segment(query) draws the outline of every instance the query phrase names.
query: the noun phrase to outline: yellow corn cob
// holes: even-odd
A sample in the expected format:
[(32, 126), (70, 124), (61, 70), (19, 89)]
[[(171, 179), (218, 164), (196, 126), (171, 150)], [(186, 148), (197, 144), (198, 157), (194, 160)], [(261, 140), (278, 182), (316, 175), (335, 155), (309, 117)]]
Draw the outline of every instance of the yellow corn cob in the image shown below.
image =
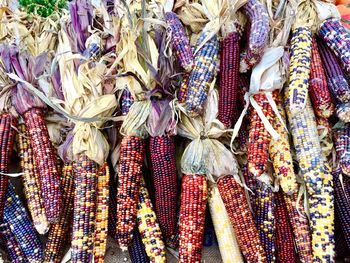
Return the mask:
[(99, 169), (97, 188), (97, 197), (96, 220), (95, 230), (94, 249), (94, 262), (99, 263), (104, 263), (107, 242), (108, 226), (108, 214), (109, 212), (108, 208), (109, 202), (109, 177), (110, 177), (108, 164), (106, 163)]
[[(269, 155), (272, 160), (275, 173), (280, 180), (280, 184), (283, 191), (288, 194), (294, 193), (298, 190), (298, 186), (294, 172), (293, 161), (290, 149), (289, 137), (288, 132), (283, 126), (278, 117), (279, 116), (274, 116), (273, 126), (280, 136), (278, 140), (271, 140), (269, 148)], [(286, 115), (282, 103), (282, 99), (280, 94), (274, 93), (274, 98), (279, 112), (286, 125)]]
[(43, 200), (41, 196), (38, 171), (36, 167), (32, 149), (30, 143), (28, 135), (24, 124), (20, 124), (18, 128), (19, 128), (20, 133), (18, 136), (18, 144), (19, 154), (21, 159), (20, 166), (24, 174), (23, 179), (24, 192), (27, 200), (27, 204), (35, 227), (39, 234), (44, 234), (48, 231), (50, 226), (46, 216), (45, 211)]
[(141, 235), (142, 241), (145, 247), (146, 252), (151, 262), (166, 262), (165, 247), (162, 238), (162, 234), (150, 199), (144, 180), (142, 179), (139, 196), (139, 202), (137, 206), (137, 219), (139, 231)]
[(209, 197), (208, 202), (211, 215), (215, 230), (216, 235), (219, 245), (220, 252), (223, 263), (239, 263), (244, 262), (241, 253), (236, 237), (236, 235), (232, 226), (223, 202), (220, 195), (219, 191), (216, 185), (212, 185), (210, 189)]

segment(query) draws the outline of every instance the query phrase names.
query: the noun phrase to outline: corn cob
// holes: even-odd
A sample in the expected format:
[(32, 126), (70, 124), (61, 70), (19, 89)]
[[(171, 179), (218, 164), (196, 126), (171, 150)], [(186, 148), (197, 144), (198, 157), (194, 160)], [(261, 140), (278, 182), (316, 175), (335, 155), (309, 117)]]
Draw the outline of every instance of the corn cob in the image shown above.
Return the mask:
[(205, 216), (207, 197), (207, 182), (205, 176), (196, 174), (183, 174), (182, 180), (181, 193), (180, 215), (179, 244), (179, 262), (184, 262), (189, 263), (201, 261), (201, 254), (204, 234)]
[(318, 49), (316, 38), (313, 38), (312, 41), (311, 64), (310, 73), (310, 80), (309, 93), (310, 97), (315, 113), (319, 117), (328, 118), (332, 115), (334, 111), (334, 107), (330, 93), (328, 87), (327, 80)]
[(18, 128), (21, 134), (18, 137), (18, 144), (19, 154), (21, 158), (20, 166), (24, 174), (22, 177), (23, 181), (24, 191), (27, 201), (28, 208), (32, 218), (34, 226), (39, 234), (45, 234), (49, 229), (50, 225), (46, 217), (45, 210), (42, 197), (41, 196), (39, 177), (34, 160), (32, 147), (31, 149), (29, 138), (28, 140), (26, 129), (24, 124), (20, 124)]
[(291, 195), (284, 195), (284, 198), (288, 212), (290, 222), (292, 227), (297, 253), (300, 261), (304, 263), (312, 262), (312, 252), (311, 235), (308, 218), (307, 218), (302, 201), (301, 199), (299, 203), (297, 203), (298, 194), (296, 193)]
[(177, 176), (175, 154), (175, 142), (174, 137), (165, 135), (162, 136), (150, 137), (149, 143), (150, 153), (150, 158), (152, 169), (152, 179), (155, 190), (155, 210), (164, 238), (169, 238), (174, 234), (177, 221), (176, 215), (177, 213)]
[(280, 191), (275, 194), (275, 200), (276, 204), (275, 211), (276, 238), (277, 258), (278, 262), (292, 263), (297, 262), (297, 257), (295, 253), (294, 246), (294, 241), (292, 228), (291, 224), (289, 220), (288, 212), (282, 191)]
[(121, 105), (121, 112), (124, 117), (128, 113), (130, 108), (134, 101), (134, 100), (129, 90), (125, 89), (122, 94)]
[(73, 163), (73, 171), (75, 174), (74, 182), (75, 188), (74, 198), (73, 221), (72, 248), (72, 262), (92, 262), (96, 213), (97, 190), (98, 172), (98, 167), (96, 163), (88, 158), (86, 155), (80, 155), (77, 160)]
[(6, 223), (1, 223), (0, 226), (0, 241), (5, 245), (7, 254), (12, 263), (27, 263), (28, 261), (25, 257), (14, 235), (11, 231), (9, 225)]
[[(280, 136), (279, 139), (275, 140), (272, 139), (269, 146), (269, 154), (273, 163), (274, 170), (276, 175), (279, 179), (282, 190), (287, 194), (295, 193), (299, 189), (296, 181), (296, 177), (294, 172), (293, 161), (290, 147), (288, 131), (284, 128), (278, 117), (275, 114), (273, 124), (273, 128), (277, 131)], [(281, 117), (282, 117), (285, 122), (286, 116), (283, 106), (282, 95), (274, 93), (274, 99)]]
[(334, 19), (330, 18), (325, 20), (320, 26), (319, 29), (318, 34), (324, 41), (332, 50), (336, 55), (339, 59), (343, 67), (349, 75), (350, 71), (350, 56), (349, 52), (350, 44), (350, 35), (343, 25), (339, 19)]
[(304, 109), (307, 101), (308, 95), (309, 81), (310, 75), (311, 53), (312, 40), (310, 27), (302, 27), (293, 28), (292, 35), (291, 43), (290, 66), (290, 76), (289, 87), (287, 88), (286, 97), (288, 101), (289, 110), (292, 114), (296, 114), (300, 111)]
[(257, 179), (257, 186), (255, 190), (255, 218), (259, 235), (266, 252), (268, 262), (276, 262), (276, 255), (275, 232), (275, 215), (274, 217), (275, 209), (275, 205), (274, 194), (271, 186)]
[(150, 261), (145, 250), (144, 243), (143, 245), (142, 240), (139, 232), (137, 228), (135, 228), (134, 233), (134, 237), (131, 244), (128, 248), (129, 255), (132, 263), (149, 263)]
[(119, 177), (118, 179), (117, 202), (117, 226), (116, 230), (117, 234), (117, 239), (120, 247), (125, 251), (130, 244), (133, 236), (132, 234), (136, 223), (137, 200), (138, 202), (139, 189), (142, 173), (142, 167), (144, 156), (145, 146), (145, 142), (143, 138), (134, 136), (127, 136), (122, 139), (120, 151), (120, 156), (118, 172)]
[(337, 157), (342, 173), (347, 174), (345, 175), (350, 175), (350, 126), (347, 122), (340, 127), (339, 128), (334, 130), (334, 140)]
[(30, 262), (42, 262), (43, 258), (43, 248), (39, 237), (34, 228), (27, 212), (20, 199), (16, 194), (12, 185), (9, 185), (7, 195), (7, 197), (4, 214), (4, 222), (7, 223), (10, 229), (22, 251), (26, 259)]
[[(251, 105), (251, 110), (249, 131), (248, 154), (248, 169), (250, 173), (257, 177), (261, 176), (266, 170), (269, 155), (268, 150), (269, 145), (271, 140), (271, 136), (265, 128), (263, 123), (258, 114), (256, 110)], [(270, 123), (272, 121), (274, 116), (272, 108), (267, 99), (265, 94), (255, 94), (254, 98), (259, 106), (261, 107), (262, 111)]]
[(177, 96), (179, 103), (184, 103), (186, 101), (188, 88), (189, 75), (187, 74), (185, 74), (181, 82), (179, 90)]
[(265, 6), (258, 0), (249, 0), (243, 7), (243, 12), (247, 15), (251, 25), (249, 38), (248, 42), (248, 46), (243, 55), (240, 62), (240, 72), (246, 72), (252, 68), (256, 64), (260, 61), (262, 55), (265, 48), (267, 44), (269, 28), (269, 19), (267, 11)]
[[(0, 156), (0, 172), (7, 173), (9, 168), (9, 164), (11, 159), (11, 155), (13, 150), (13, 146), (15, 137), (15, 130), (10, 126), (16, 126), (17, 122), (15, 118), (11, 114), (7, 113), (2, 113), (0, 119), (0, 144), (2, 148)], [(2, 220), (4, 211), (6, 196), (9, 182), (9, 178), (4, 175), (0, 175), (0, 221)]]
[(168, 26), (168, 31), (171, 37), (171, 43), (177, 57), (181, 66), (188, 72), (192, 70), (194, 63), (194, 58), (188, 37), (187, 37), (185, 29), (182, 24), (180, 20), (175, 13), (171, 12), (166, 12), (165, 15), (166, 22)]
[(94, 262), (99, 262), (104, 263), (107, 241), (108, 228), (109, 198), (109, 179), (110, 177), (108, 164), (106, 162), (100, 169), (98, 174), (97, 191), (96, 219), (95, 233), (94, 244)]
[(42, 109), (37, 108), (33, 108), (23, 113), (24, 120), (29, 136), (34, 155), (36, 165), (39, 172), (40, 180), (40, 187), (44, 201), (45, 211), (47, 218), (50, 223), (58, 222), (61, 209), (61, 202), (60, 183), (55, 152), (49, 136)]
[(216, 185), (213, 185), (210, 189), (209, 198), (208, 200), (211, 216), (215, 230), (216, 235), (219, 245), (220, 252), (223, 263), (235, 262), (236, 263), (244, 262), (239, 247), (236, 237), (236, 235), (231, 224), (223, 202), (220, 196), (220, 194)]
[[(203, 110), (204, 104), (207, 98), (207, 94), (209, 87), (215, 76), (217, 71), (218, 58), (219, 52), (219, 41), (217, 35), (214, 35), (211, 39), (206, 42), (199, 50), (195, 57), (194, 62), (194, 66), (189, 76), (189, 80), (188, 87), (185, 104), (186, 109), (188, 113), (194, 116), (200, 114)], [(211, 31), (203, 31), (198, 40), (197, 45), (198, 47), (203, 42), (210, 32)]]
[(239, 68), (239, 54), (240, 50), (239, 48), (240, 32), (231, 32), (224, 38), (221, 44), (220, 69), (220, 84), (219, 95), (218, 116), (218, 120), (224, 124), (226, 128), (231, 128), (233, 119), (237, 116), (238, 112), (236, 107), (237, 99), (238, 88)]
[(117, 218), (117, 196), (116, 185), (117, 185), (115, 181), (114, 176), (110, 176), (110, 180), (109, 189), (110, 189), (109, 194), (109, 205), (108, 224), (108, 235), (112, 237), (113, 239), (117, 240), (116, 230)]
[(70, 225), (72, 221), (72, 216), (74, 200), (74, 188), (73, 167), (71, 163), (66, 163), (63, 168), (61, 181), (62, 199), (63, 209), (60, 218), (59, 222), (51, 225), (47, 239), (45, 251), (44, 262), (47, 263), (57, 263), (61, 262), (63, 255), (64, 248), (68, 241), (69, 237), (69, 233)]
[(165, 247), (162, 238), (162, 234), (158, 223), (157, 218), (152, 205), (144, 180), (142, 178), (139, 195), (139, 201), (137, 207), (137, 214), (138, 228), (147, 254), (151, 262), (166, 262)]
[(249, 262), (267, 262), (266, 254), (260, 240), (259, 235), (250, 210), (243, 188), (237, 183), (232, 175), (227, 175), (220, 178), (217, 183), (219, 191), (225, 206), (227, 212), (236, 234), (238, 242), (245, 259)]

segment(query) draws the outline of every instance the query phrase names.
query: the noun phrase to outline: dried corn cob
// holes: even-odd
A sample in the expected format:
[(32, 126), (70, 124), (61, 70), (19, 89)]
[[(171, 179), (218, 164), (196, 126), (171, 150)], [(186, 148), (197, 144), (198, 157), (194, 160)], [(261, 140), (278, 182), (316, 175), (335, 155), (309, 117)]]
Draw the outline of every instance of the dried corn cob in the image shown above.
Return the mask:
[(29, 262), (42, 262), (43, 258), (43, 248), (41, 242), (37, 233), (36, 232), (28, 214), (20, 199), (16, 194), (12, 185), (9, 185), (7, 195), (7, 197), (4, 214), (4, 222), (7, 223), (10, 229), (13, 234), (25, 257)]
[(236, 233), (238, 242), (245, 259), (249, 262), (267, 262), (266, 254), (260, 240), (259, 235), (250, 210), (243, 188), (237, 183), (232, 175), (227, 175), (218, 179), (218, 189), (226, 208), (228, 215)]
[(218, 115), (218, 119), (224, 124), (226, 128), (230, 128), (232, 125), (232, 121), (236, 118), (238, 113), (236, 104), (237, 102), (238, 85), (239, 71), (239, 57), (240, 47), (239, 49), (240, 32), (231, 32), (224, 38), (221, 44), (220, 69), (220, 83), (219, 96)]
[(169, 238), (174, 234), (177, 221), (177, 216), (176, 218), (177, 210), (177, 176), (175, 154), (175, 142), (174, 137), (165, 135), (162, 136), (150, 137), (149, 143), (150, 153), (150, 158), (152, 169), (152, 179), (155, 190), (155, 210), (164, 238)]
[(186, 99), (188, 88), (189, 75), (187, 74), (185, 74), (181, 82), (179, 90), (177, 96), (178, 100), (180, 103), (184, 103), (186, 100)]
[(72, 221), (72, 216), (74, 200), (74, 188), (73, 167), (71, 163), (66, 163), (63, 167), (63, 175), (61, 181), (62, 199), (63, 209), (60, 218), (59, 222), (51, 225), (46, 244), (44, 260), (45, 263), (57, 263), (61, 262), (63, 255), (64, 248), (69, 238), (69, 233), (70, 225)]
[(110, 177), (108, 164), (106, 162), (100, 169), (98, 173), (97, 192), (96, 218), (95, 234), (94, 243), (94, 262), (99, 262), (103, 263), (104, 262), (107, 243), (108, 226), (109, 200), (109, 179)]
[(340, 127), (334, 130), (334, 140), (337, 157), (341, 169), (343, 174), (350, 175), (350, 124), (346, 123)]
[(116, 185), (117, 185), (115, 181), (114, 176), (110, 176), (110, 181), (109, 190), (110, 188), (109, 195), (109, 206), (108, 225), (108, 233), (113, 239), (117, 240), (116, 232), (117, 216), (117, 192)]
[(171, 43), (177, 57), (179, 61), (181, 66), (188, 72), (192, 70), (194, 63), (194, 58), (188, 37), (187, 37), (185, 29), (182, 24), (180, 20), (175, 13), (171, 12), (165, 12), (165, 18), (168, 26), (168, 30), (170, 34), (171, 38)]
[[(296, 177), (294, 172), (293, 161), (290, 147), (288, 131), (284, 128), (278, 117), (275, 114), (273, 124), (273, 128), (277, 131), (280, 136), (279, 139), (275, 140), (272, 139), (269, 146), (269, 154), (272, 160), (274, 169), (276, 175), (279, 179), (282, 190), (287, 194), (295, 193), (299, 189), (296, 181)], [(283, 103), (281, 95), (274, 93), (274, 99), (276, 103), (280, 115), (286, 124), (286, 115), (283, 107)]]
[(274, 214), (275, 207), (274, 194), (271, 186), (257, 179), (257, 186), (255, 190), (255, 218), (259, 235), (266, 252), (268, 262), (276, 262), (276, 255), (275, 232), (275, 218)]
[(241, 59), (240, 64), (240, 72), (246, 72), (252, 68), (256, 64), (260, 61), (262, 55), (265, 48), (267, 44), (269, 28), (269, 19), (267, 11), (265, 6), (258, 0), (249, 0), (243, 7), (243, 12), (247, 15), (251, 25), (250, 32), (247, 49)]
[(23, 180), (24, 191), (27, 201), (28, 208), (32, 218), (34, 226), (39, 234), (45, 234), (49, 229), (50, 225), (48, 221), (46, 216), (45, 211), (43, 200), (41, 195), (39, 177), (36, 167), (33, 155), (33, 151), (31, 147), (29, 139), (27, 136), (26, 128), (24, 124), (20, 124), (18, 128), (20, 133), (18, 137), (18, 145), (19, 153), (21, 160), (20, 165), (24, 175), (22, 176)]
[(75, 174), (75, 183), (74, 181), (75, 189), (74, 198), (73, 221), (72, 248), (72, 262), (88, 262), (92, 261), (93, 254), (94, 234), (95, 229), (96, 209), (97, 194), (98, 168), (97, 164), (85, 155), (80, 155), (77, 160), (73, 164), (73, 170)]
[(330, 93), (328, 87), (327, 80), (319, 52), (317, 42), (315, 37), (312, 40), (311, 64), (310, 75), (310, 80), (309, 93), (310, 97), (315, 113), (319, 117), (328, 118), (332, 115), (334, 111), (334, 107)]
[(132, 235), (136, 221), (137, 204), (139, 192), (139, 187), (142, 174), (141, 170), (143, 163), (145, 147), (145, 142), (143, 138), (134, 136), (127, 136), (122, 139), (120, 151), (119, 170), (117, 197), (117, 229), (116, 229), (119, 246), (125, 251), (132, 241)]
[(288, 212), (289, 217), (293, 231), (294, 239), (299, 259), (302, 263), (312, 262), (312, 254), (311, 233), (308, 218), (307, 218), (302, 201), (301, 199), (299, 203), (297, 201), (298, 195), (297, 193), (290, 195), (284, 195), (284, 198)]
[(276, 238), (277, 258), (278, 262), (292, 263), (297, 262), (297, 256), (294, 249), (294, 243), (293, 232), (291, 224), (289, 220), (288, 212), (282, 191), (280, 191), (275, 194), (275, 200), (276, 204), (275, 211)]
[(201, 261), (201, 253), (203, 241), (205, 221), (205, 216), (207, 197), (207, 182), (204, 175), (194, 174), (183, 174), (182, 180), (181, 193), (180, 216), (179, 255), (179, 262), (184, 262), (189, 263)]
[(142, 242), (140, 234), (137, 228), (136, 228), (133, 235), (135, 235), (131, 244), (128, 248), (129, 255), (132, 263), (149, 263), (150, 261), (145, 250), (144, 244)]
[(237, 263), (244, 262), (240, 250), (236, 237), (236, 235), (230, 222), (226, 209), (222, 200), (218, 189), (216, 185), (212, 185), (210, 189), (209, 198), (208, 200), (211, 216), (215, 230), (216, 236), (218, 240), (220, 252), (223, 263), (233, 262)]
[(137, 214), (138, 228), (147, 254), (151, 262), (166, 262), (165, 247), (162, 238), (162, 234), (158, 223), (157, 218), (152, 205), (144, 180), (142, 178), (139, 195), (139, 202), (137, 206)]
[(14, 235), (11, 231), (9, 225), (6, 223), (1, 223), (0, 226), (0, 241), (4, 244), (5, 244), (7, 254), (12, 263), (27, 263), (28, 261), (25, 257)]
[[(251, 110), (249, 131), (248, 154), (248, 169), (250, 173), (257, 177), (261, 176), (266, 170), (269, 154), (268, 149), (271, 139), (269, 132), (265, 129), (264, 125), (256, 110), (251, 105)], [(263, 113), (270, 123), (273, 119), (274, 114), (272, 108), (267, 99), (265, 94), (257, 94), (253, 96), (257, 103), (261, 108)]]
[[(8, 172), (11, 155), (13, 150), (13, 146), (15, 137), (15, 130), (10, 126), (16, 126), (17, 122), (15, 118), (11, 114), (7, 113), (2, 113), (0, 117), (0, 144), (2, 148), (0, 156), (0, 173), (6, 173)], [(4, 211), (6, 196), (9, 182), (9, 178), (4, 175), (0, 175), (0, 221), (2, 220)]]
[[(217, 72), (217, 68), (219, 51), (219, 41), (217, 35), (214, 35), (211, 39), (206, 42), (199, 50), (195, 57), (194, 63), (194, 67), (191, 72), (189, 76), (189, 80), (185, 106), (187, 110), (190, 114), (195, 116), (201, 113), (203, 109), (205, 102), (207, 98), (207, 94), (209, 87), (215, 76)], [(203, 31), (198, 40), (197, 45), (198, 47), (203, 42), (210, 32), (211, 31)]]

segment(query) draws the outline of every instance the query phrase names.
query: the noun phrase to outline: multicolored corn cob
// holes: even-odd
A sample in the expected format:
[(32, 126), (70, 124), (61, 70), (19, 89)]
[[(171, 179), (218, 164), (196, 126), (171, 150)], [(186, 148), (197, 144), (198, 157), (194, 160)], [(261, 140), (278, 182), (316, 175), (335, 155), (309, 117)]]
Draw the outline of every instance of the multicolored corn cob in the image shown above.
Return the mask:
[[(2, 148), (0, 156), (0, 173), (7, 173), (9, 168), (10, 159), (13, 151), (13, 147), (15, 136), (16, 131), (11, 126), (17, 126), (17, 121), (14, 116), (9, 113), (2, 113), (0, 117), (0, 144)], [(4, 175), (0, 175), (0, 221), (2, 220), (4, 211), (6, 197), (9, 181), (9, 177)]]
[(328, 87), (327, 80), (318, 48), (317, 42), (315, 36), (312, 40), (311, 62), (310, 77), (309, 94), (316, 116), (324, 118), (328, 118), (332, 115), (334, 111), (334, 107), (330, 93)]
[(235, 231), (240, 248), (245, 258), (249, 262), (267, 262), (266, 254), (261, 242), (259, 236), (252, 214), (248, 205), (248, 202), (244, 190), (236, 181), (233, 175), (225, 175), (227, 176), (220, 177), (217, 183), (219, 191), (225, 206), (232, 225)]
[(347, 174), (345, 175), (350, 175), (350, 124), (348, 123), (343, 123), (340, 128), (334, 129), (333, 135), (334, 133), (334, 140), (337, 157), (342, 173)]
[(267, 262), (276, 262), (276, 248), (275, 223), (275, 203), (273, 190), (271, 186), (257, 179), (257, 186), (255, 190), (255, 219), (260, 238), (261, 241), (265, 249), (267, 256)]
[(161, 230), (157, 221), (157, 217), (150, 199), (144, 180), (142, 179), (140, 188), (139, 197), (139, 201), (137, 207), (137, 219), (139, 232), (141, 236), (143, 244), (145, 245), (145, 249), (148, 256), (151, 262), (166, 262), (165, 247), (162, 239), (162, 235)]
[[(189, 80), (188, 87), (185, 104), (186, 109), (190, 115), (196, 116), (202, 112), (205, 103), (207, 98), (207, 93), (209, 89), (210, 85), (217, 73), (219, 50), (220, 46), (218, 36), (214, 35), (211, 39), (206, 42), (199, 50), (195, 56), (194, 62), (194, 66), (189, 76)], [(211, 31), (203, 31), (199, 38), (196, 46), (200, 46), (200, 45), (206, 38)]]
[(0, 226), (0, 241), (5, 245), (8, 258), (14, 263), (27, 263), (28, 261), (25, 257), (14, 235), (11, 231), (9, 225), (6, 223), (1, 223)]
[(79, 155), (73, 164), (74, 180), (75, 189), (74, 198), (73, 221), (72, 248), (72, 255), (71, 253), (72, 262), (91, 262), (93, 257), (94, 233), (95, 229), (96, 215), (97, 189), (98, 179), (98, 166), (95, 162), (91, 160), (85, 155)]
[(187, 100), (186, 99), (188, 88), (189, 75), (188, 74), (184, 74), (183, 78), (180, 85), (177, 96), (179, 103), (183, 103)]
[(61, 183), (62, 201), (63, 209), (58, 223), (52, 224), (48, 235), (46, 245), (44, 259), (44, 263), (57, 263), (61, 262), (63, 256), (63, 252), (65, 247), (69, 240), (69, 231), (72, 220), (73, 207), (74, 203), (74, 195), (75, 191), (74, 188), (73, 167), (71, 163), (66, 163), (63, 167)]
[(219, 95), (218, 116), (218, 120), (222, 122), (226, 128), (230, 128), (232, 125), (232, 121), (236, 118), (238, 114), (237, 105), (238, 81), (239, 75), (239, 55), (240, 51), (239, 42), (241, 36), (240, 32), (230, 32), (223, 40), (221, 43), (220, 70), (220, 84)]
[(106, 162), (100, 169), (98, 173), (97, 192), (96, 218), (95, 234), (94, 241), (94, 262), (103, 263), (105, 259), (105, 254), (107, 245), (108, 225), (109, 203), (109, 181), (110, 177), (108, 164)]
[(141, 170), (143, 163), (145, 148), (145, 142), (143, 138), (134, 136), (127, 136), (122, 139), (120, 151), (120, 156), (118, 172), (117, 206), (117, 226), (116, 230), (117, 234), (117, 239), (120, 247), (124, 250), (130, 245), (133, 237), (132, 233), (136, 224), (137, 205), (142, 174), (142, 170)]
[(208, 201), (211, 216), (215, 230), (215, 232), (219, 245), (220, 252), (223, 263), (235, 262), (236, 263), (242, 263), (244, 262), (236, 237), (235, 233), (232, 226), (224, 204), (222, 200), (218, 189), (216, 185), (211, 185), (210, 190)]
[(277, 261), (279, 262), (292, 263), (297, 262), (297, 256), (295, 252), (294, 245), (294, 240), (292, 227), (289, 218), (288, 212), (284, 198), (284, 194), (281, 190), (275, 194), (275, 204), (276, 202), (275, 211), (275, 217), (276, 239)]
[(182, 180), (181, 193), (180, 215), (179, 254), (179, 262), (193, 263), (201, 261), (205, 221), (205, 215), (208, 191), (206, 178), (204, 175), (196, 174), (183, 174)]
[(129, 255), (132, 263), (149, 263), (150, 261), (145, 250), (144, 243), (143, 245), (142, 240), (139, 232), (137, 228), (136, 227), (133, 235), (134, 237), (131, 244), (128, 248)]
[(56, 154), (50, 139), (45, 120), (43, 110), (39, 108), (32, 108), (23, 114), (23, 118), (27, 129), (34, 155), (36, 165), (39, 172), (40, 180), (40, 187), (44, 201), (45, 211), (47, 218), (50, 223), (54, 223), (58, 221), (61, 210), (60, 176), (58, 172)]
[(30, 262), (36, 262), (38, 263), (43, 261), (43, 247), (39, 237), (35, 230), (33, 225), (27, 212), (18, 195), (16, 194), (12, 185), (9, 185), (7, 195), (7, 197), (4, 214), (4, 222), (7, 223), (18, 244), (22, 251), (25, 258)]
[[(251, 105), (250, 112), (249, 140), (248, 145), (248, 169), (250, 173), (257, 177), (261, 176), (266, 170), (269, 156), (269, 152), (268, 152), (271, 139), (271, 136), (267, 130), (266, 130), (264, 125), (256, 110)], [(257, 94), (253, 96), (257, 103), (261, 108), (263, 113), (271, 124), (274, 114), (271, 106), (269, 103), (265, 94)]]
[(165, 12), (165, 19), (168, 26), (168, 31), (171, 37), (171, 43), (177, 57), (181, 66), (188, 72), (192, 70), (194, 63), (194, 58), (190, 44), (190, 42), (185, 30), (180, 20), (174, 12)]
[(26, 128), (24, 124), (20, 124), (18, 128), (20, 133), (18, 136), (18, 145), (19, 155), (21, 159), (20, 165), (23, 172), (24, 173), (22, 177), (23, 181), (24, 191), (27, 201), (28, 208), (32, 218), (34, 226), (39, 234), (45, 234), (49, 229), (50, 225), (46, 217), (43, 199), (41, 195), (39, 177), (36, 167), (34, 159), (33, 153), (27, 133)]
[(151, 166), (152, 168), (152, 179), (155, 191), (155, 210), (164, 238), (170, 238), (175, 233), (175, 229), (177, 222), (177, 196), (178, 192), (177, 187), (177, 175), (175, 155), (175, 140), (173, 136), (162, 135), (164, 136), (150, 137), (149, 144)]
[(266, 7), (258, 0), (249, 0), (243, 7), (243, 12), (247, 15), (251, 25), (247, 48), (243, 54), (241, 58), (240, 65), (240, 72), (246, 72), (252, 68), (256, 64), (260, 61), (264, 50), (267, 44), (269, 29), (269, 19)]

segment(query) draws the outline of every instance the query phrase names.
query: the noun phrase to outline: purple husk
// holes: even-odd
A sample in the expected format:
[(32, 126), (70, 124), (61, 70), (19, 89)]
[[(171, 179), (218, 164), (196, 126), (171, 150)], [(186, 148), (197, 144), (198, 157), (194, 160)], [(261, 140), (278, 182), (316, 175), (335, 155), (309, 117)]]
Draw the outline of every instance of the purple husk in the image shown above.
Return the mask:
[(166, 134), (169, 135), (175, 135), (176, 133), (176, 122), (173, 120), (172, 115), (172, 110), (169, 103), (171, 101), (167, 100), (152, 100), (152, 109), (149, 117), (147, 121), (147, 129), (151, 137), (161, 136)]

